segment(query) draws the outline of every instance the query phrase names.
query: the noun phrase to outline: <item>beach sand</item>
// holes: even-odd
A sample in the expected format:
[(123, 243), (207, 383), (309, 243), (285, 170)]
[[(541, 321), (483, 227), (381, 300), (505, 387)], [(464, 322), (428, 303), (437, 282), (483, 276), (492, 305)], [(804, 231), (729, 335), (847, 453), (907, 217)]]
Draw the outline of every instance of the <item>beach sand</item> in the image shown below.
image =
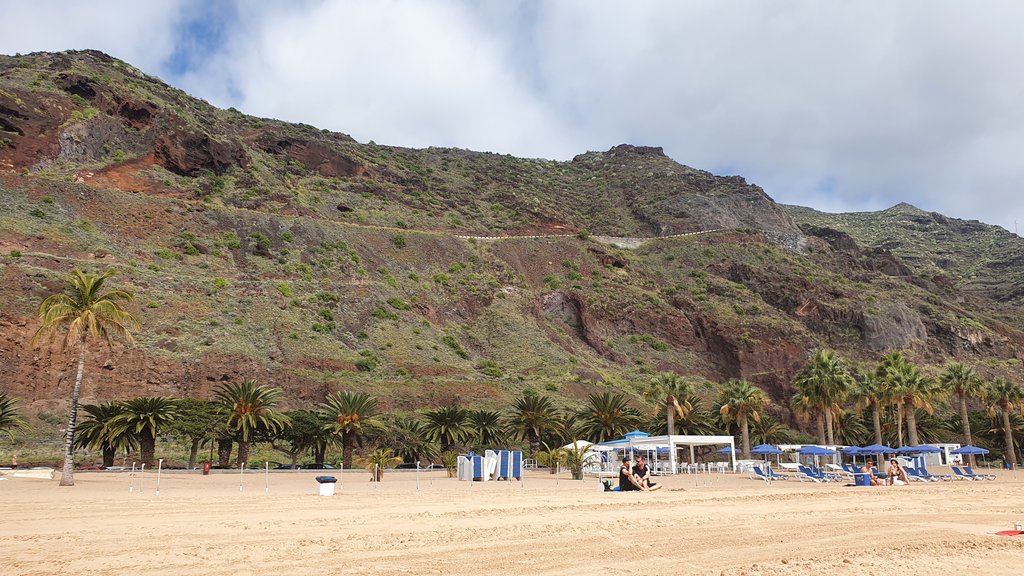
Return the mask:
[(444, 472), (420, 473), (418, 491), (414, 472), (390, 472), (375, 486), (364, 471), (345, 472), (334, 496), (317, 496), (316, 471), (247, 472), (204, 475), (194, 472), (163, 473), (158, 496), (154, 473), (132, 479), (128, 472), (76, 472), (76, 487), (57, 487), (57, 480), (14, 478), (0, 482), (0, 574), (21, 576), (62, 574), (147, 575), (460, 574), (532, 574), (587, 575), (638, 570), (648, 574), (802, 574), (1021, 574), (1024, 570), (1024, 536), (1006, 537), (993, 535), (1024, 519), (1024, 472), (999, 474), (997, 482), (944, 482), (885, 488), (859, 488), (788, 481), (769, 484), (733, 474), (662, 477), (666, 489), (651, 493), (601, 493), (596, 479), (573, 481), (541, 472), (529, 472), (523, 482), (467, 483), (446, 478)]

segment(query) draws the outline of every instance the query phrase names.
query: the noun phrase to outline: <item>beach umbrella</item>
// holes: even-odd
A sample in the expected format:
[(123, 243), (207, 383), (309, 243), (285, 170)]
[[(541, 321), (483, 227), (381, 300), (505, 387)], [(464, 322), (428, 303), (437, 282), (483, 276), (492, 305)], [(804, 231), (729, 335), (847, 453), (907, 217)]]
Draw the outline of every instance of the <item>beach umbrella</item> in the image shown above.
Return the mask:
[(989, 450), (975, 446), (971, 445), (966, 445), (959, 448), (955, 449), (951, 451), (951, 454), (976, 455), (981, 455), (988, 454)]
[(807, 445), (809, 446), (804, 446), (797, 452), (803, 456), (810, 456), (814, 457), (814, 465), (818, 466), (818, 456), (833, 456), (837, 453), (832, 450), (814, 445)]
[(873, 454), (892, 453), (896, 451), (895, 449), (886, 445), (878, 444), (873, 444), (858, 449), (858, 454)]
[(778, 455), (782, 454), (782, 450), (775, 446), (770, 444), (761, 444), (752, 448), (750, 451), (751, 454), (762, 455)]
[(723, 454), (727, 455), (734, 451), (731, 447), (725, 447), (715, 451), (719, 454)]
[(580, 439), (572, 443), (566, 445), (561, 448), (566, 449), (571, 449), (575, 450), (590, 449), (594, 444), (588, 441)]
[(894, 450), (895, 453), (900, 454), (915, 454), (938, 453), (942, 450), (932, 445), (920, 445), (918, 446), (903, 446)]

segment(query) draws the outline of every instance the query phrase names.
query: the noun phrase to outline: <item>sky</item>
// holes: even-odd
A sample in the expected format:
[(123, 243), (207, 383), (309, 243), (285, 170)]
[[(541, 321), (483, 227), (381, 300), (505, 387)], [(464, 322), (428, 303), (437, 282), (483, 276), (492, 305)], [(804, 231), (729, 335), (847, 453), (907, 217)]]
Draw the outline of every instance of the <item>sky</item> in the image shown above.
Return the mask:
[(777, 201), (831, 212), (880, 210), (904, 201), (929, 211), (1024, 230), (1024, 75), (1018, 71), (1024, 59), (1024, 2), (1013, 0), (545, 0), (92, 0), (0, 0), (4, 22), (0, 54), (92, 48), (104, 51), (217, 106), (343, 132), (363, 142), (412, 147), (443, 146), (560, 160), (623, 143), (662, 147), (674, 161), (722, 175), (742, 175)]

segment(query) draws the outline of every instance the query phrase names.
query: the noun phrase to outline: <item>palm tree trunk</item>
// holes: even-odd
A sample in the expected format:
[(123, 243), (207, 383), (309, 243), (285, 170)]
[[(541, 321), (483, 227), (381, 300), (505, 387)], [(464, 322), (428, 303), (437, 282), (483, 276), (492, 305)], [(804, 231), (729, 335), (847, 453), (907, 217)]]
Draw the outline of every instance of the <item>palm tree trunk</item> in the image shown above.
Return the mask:
[(1004, 461), (1009, 463), (1014, 469), (1016, 466), (1016, 454), (1014, 450), (1014, 446), (1011, 422), (1008, 408), (1005, 407), (1001, 408), (1004, 432), (1005, 452)]
[(905, 402), (905, 414), (907, 425), (908, 444), (911, 446), (919, 446), (918, 440), (915, 409), (912, 400), (908, 399)]
[(834, 445), (834, 425), (831, 407), (825, 407), (823, 411), (825, 418), (825, 425), (827, 437), (827, 445)]
[(666, 404), (667, 426), (667, 434), (672, 436), (675, 432), (675, 425), (674, 420), (675, 412), (673, 398), (670, 396), (667, 400)]
[(750, 459), (750, 446), (748, 422), (746, 416), (740, 417), (742, 447), (742, 454), (744, 459)]
[(155, 447), (155, 438), (151, 430), (147, 428), (145, 428), (139, 432), (137, 438), (140, 448), (142, 462), (147, 466), (152, 468), (154, 463)]
[(102, 453), (102, 466), (106, 468), (114, 465), (114, 460), (116, 451), (114, 447), (107, 442), (104, 442), (101, 449)]
[(881, 418), (879, 406), (876, 404), (872, 404), (872, 419), (875, 436), (875, 443), (881, 445), (882, 443), (882, 439)]
[(817, 433), (818, 439), (820, 444), (826, 444), (825, 422), (822, 416), (823, 412), (819, 412), (816, 416)]
[(343, 469), (351, 469), (352, 467), (353, 456), (355, 441), (355, 435), (347, 432), (343, 437), (342, 443), (343, 447)]
[(233, 446), (233, 440), (229, 438), (222, 438), (217, 440), (218, 467), (223, 468), (227, 468), (230, 462), (230, 458)]
[[(965, 445), (973, 445), (973, 440), (970, 425), (967, 401), (967, 395), (963, 393), (959, 395), (960, 405), (960, 415), (962, 422), (962, 426)], [(976, 464), (974, 460), (974, 455), (968, 455), (970, 465), (974, 467)]]
[(900, 446), (904, 445), (903, 422), (903, 408), (901, 403), (897, 403), (897, 414), (898, 436), (898, 440)]
[[(325, 460), (326, 446), (320, 446), (314, 449), (314, 457), (316, 465), (323, 465)], [(297, 459), (297, 454), (293, 459), (293, 460)]]
[(243, 468), (248, 461), (249, 450), (251, 441), (239, 438), (237, 441), (238, 449), (236, 460), (236, 466), (239, 468)]
[(72, 393), (70, 410), (65, 441), (65, 457), (59, 486), (74, 486), (73, 472), (74, 468), (74, 435), (77, 424), (77, 411), (84, 371), (84, 367), (87, 347), (86, 342), (86, 336), (87, 332), (83, 331), (79, 339), (79, 354), (76, 377)]
[(188, 466), (189, 469), (193, 469), (196, 467), (198, 451), (201, 442), (201, 438), (193, 438), (192, 441), (190, 451)]

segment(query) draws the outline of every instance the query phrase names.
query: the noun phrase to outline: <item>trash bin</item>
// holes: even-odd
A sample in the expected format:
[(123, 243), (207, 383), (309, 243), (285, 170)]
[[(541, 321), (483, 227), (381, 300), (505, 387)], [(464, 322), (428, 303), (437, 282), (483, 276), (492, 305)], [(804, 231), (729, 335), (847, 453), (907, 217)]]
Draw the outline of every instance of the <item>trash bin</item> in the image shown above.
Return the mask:
[(318, 476), (314, 478), (319, 485), (319, 496), (333, 496), (337, 479), (332, 476)]

